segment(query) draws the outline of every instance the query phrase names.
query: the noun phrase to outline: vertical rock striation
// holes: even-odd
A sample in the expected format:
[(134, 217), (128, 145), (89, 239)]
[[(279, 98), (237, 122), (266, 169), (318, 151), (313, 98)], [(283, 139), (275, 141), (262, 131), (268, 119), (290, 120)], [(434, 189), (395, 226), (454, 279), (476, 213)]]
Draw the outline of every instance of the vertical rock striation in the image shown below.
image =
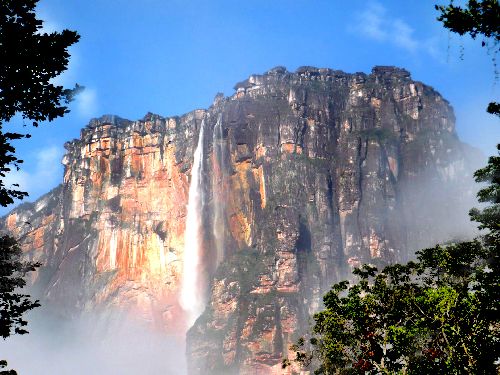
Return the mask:
[[(133, 122), (109, 115), (93, 121), (82, 131), (81, 138), (66, 144), (64, 184), (34, 203), (20, 206), (3, 219), (5, 227), (20, 238), (26, 255), (45, 264), (31, 281), (44, 300), (70, 315), (85, 310), (117, 308), (172, 332), (186, 330), (186, 314), (179, 304), (184, 258), (186, 219), (190, 180), (195, 149), (199, 144), (205, 150), (202, 162), (203, 204), (199, 206), (199, 263), (196, 278), (205, 281), (198, 292), (208, 300), (205, 310), (186, 335), (190, 373), (281, 374), (280, 362), (298, 333), (307, 328), (310, 314), (319, 308), (322, 295), (332, 283), (348, 276), (351, 269), (364, 262), (383, 263), (408, 260), (416, 249), (462, 234), (468, 230), (466, 216), (455, 199), (473, 195), (467, 182), (473, 151), (458, 141), (454, 128), (454, 113), (446, 100), (430, 87), (412, 80), (408, 71), (392, 67), (377, 67), (369, 74), (303, 67), (292, 73), (279, 66), (262, 75), (255, 75), (236, 85), (234, 95), (228, 98), (218, 95), (210, 109), (195, 111), (179, 118), (164, 118), (149, 114), (142, 120)], [(448, 226), (443, 218), (460, 216), (465, 219)]]

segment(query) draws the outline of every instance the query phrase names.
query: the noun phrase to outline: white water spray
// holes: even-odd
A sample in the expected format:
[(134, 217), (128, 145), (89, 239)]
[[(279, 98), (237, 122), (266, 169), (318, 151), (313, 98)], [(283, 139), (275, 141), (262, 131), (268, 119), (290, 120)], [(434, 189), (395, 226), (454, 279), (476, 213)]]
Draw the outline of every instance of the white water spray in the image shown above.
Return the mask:
[(205, 122), (206, 121), (202, 120), (197, 146), (194, 155), (193, 165), (191, 171), (191, 178), (187, 209), (185, 236), (184, 261), (183, 276), (182, 280), (180, 302), (181, 306), (187, 313), (187, 321), (189, 326), (192, 326), (194, 322), (203, 311), (204, 303), (202, 289), (199, 284), (199, 262), (201, 247), (201, 240), (202, 218), (203, 196), (202, 176), (203, 170), (203, 142)]
[(213, 231), (217, 253), (216, 265), (220, 264), (224, 258), (225, 253), (224, 244), (225, 233), (224, 206), (223, 194), (224, 182), (225, 160), (223, 133), (221, 116), (219, 116), (213, 131), (213, 147), (215, 155), (214, 163), (218, 163), (218, 167), (220, 171), (219, 180), (216, 180), (216, 175), (214, 172), (212, 185), (214, 190), (214, 201), (215, 205), (214, 210)]

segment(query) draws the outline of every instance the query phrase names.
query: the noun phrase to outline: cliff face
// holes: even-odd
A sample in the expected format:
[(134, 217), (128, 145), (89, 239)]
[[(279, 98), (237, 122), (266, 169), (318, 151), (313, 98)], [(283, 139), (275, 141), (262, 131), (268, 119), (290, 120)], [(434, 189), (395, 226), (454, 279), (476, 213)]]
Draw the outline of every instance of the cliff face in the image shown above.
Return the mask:
[[(195, 111), (179, 118), (164, 118), (149, 114), (142, 120), (133, 122), (108, 115), (92, 121), (81, 133), (81, 138), (66, 144), (64, 183), (35, 203), (22, 205), (3, 219), (5, 227), (20, 238), (26, 255), (45, 264), (31, 280), (43, 300), (70, 315), (86, 310), (104, 310), (114, 307), (171, 332), (183, 332), (187, 328), (185, 307), (178, 303), (185, 276), (185, 235), (193, 158), (197, 147), (201, 156), (197, 169), (201, 188), (196, 214), (200, 223), (196, 285), (207, 307), (186, 336), (191, 374), (224, 373), (281, 373), (280, 362), (297, 333), (307, 328), (309, 315), (319, 308), (322, 295), (332, 283), (348, 276), (350, 269), (364, 262), (379, 263), (407, 260), (418, 248), (444, 240), (449, 233), (443, 218), (458, 214), (454, 197), (464, 197), (468, 150), (455, 136), (453, 110), (437, 92), (420, 82), (413, 82), (406, 70), (377, 66), (370, 75), (304, 67), (292, 74), (279, 67), (235, 85), (236, 93), (228, 98), (218, 95), (210, 109)], [(465, 229), (454, 223), (456, 235)]]
[(33, 204), (22, 205), (5, 218), (5, 226), (22, 240), (24, 252), (44, 265), (32, 281), (45, 302), (66, 315), (73, 315), (79, 311), (115, 307), (172, 331), (184, 332), (183, 314), (179, 307), (177, 295), (182, 270), (185, 218), (192, 140), (204, 111), (196, 111), (180, 118), (164, 119), (148, 114), (143, 121), (132, 122), (113, 116), (106, 116), (92, 121), (81, 133), (81, 138), (65, 144), (67, 151), (62, 162), (65, 168), (63, 184)]

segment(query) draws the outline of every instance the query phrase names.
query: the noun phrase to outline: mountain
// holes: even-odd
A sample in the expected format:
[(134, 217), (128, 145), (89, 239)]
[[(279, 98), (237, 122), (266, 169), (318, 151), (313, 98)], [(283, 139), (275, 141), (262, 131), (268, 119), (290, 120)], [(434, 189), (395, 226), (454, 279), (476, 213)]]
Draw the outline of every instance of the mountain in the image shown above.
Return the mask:
[(22, 204), (2, 219), (2, 227), (19, 238), (26, 257), (44, 263), (31, 279), (32, 291), (57, 313), (69, 317), (90, 311), (117, 311), (148, 322), (157, 329), (187, 335), (189, 373), (279, 374), (282, 356), (286, 356), (289, 345), (309, 326), (309, 316), (321, 306), (321, 297), (332, 283), (348, 277), (352, 268), (365, 262), (378, 264), (411, 259), (416, 249), (471, 233), (466, 212), (473, 204), (471, 171), (478, 153), (459, 141), (455, 133), (453, 109), (432, 87), (412, 80), (407, 70), (391, 67), (375, 67), (370, 74), (348, 74), (337, 70), (302, 67), (293, 73), (280, 66), (236, 84), (233, 96), (217, 95), (211, 108), (168, 119), (149, 112), (142, 120), (132, 121), (109, 115), (90, 121), (79, 138), (65, 144), (63, 183), (34, 203)]

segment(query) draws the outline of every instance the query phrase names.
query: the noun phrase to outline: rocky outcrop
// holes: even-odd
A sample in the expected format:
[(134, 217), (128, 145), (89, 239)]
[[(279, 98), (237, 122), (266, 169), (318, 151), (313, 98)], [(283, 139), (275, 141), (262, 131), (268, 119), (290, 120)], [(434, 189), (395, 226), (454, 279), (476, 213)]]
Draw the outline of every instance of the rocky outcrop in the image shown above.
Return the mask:
[(453, 112), (447, 101), (429, 86), (413, 81), (406, 70), (390, 67), (375, 67), (371, 74), (349, 74), (339, 71), (302, 66), (294, 74), (279, 66), (262, 75), (255, 75), (236, 85), (234, 95), (226, 98), (219, 94), (209, 109), (195, 111), (179, 118), (164, 118), (150, 114), (135, 123), (111, 115), (94, 120), (82, 131), (81, 138), (66, 144), (64, 183), (35, 203), (20, 206), (3, 219), (5, 227), (20, 238), (26, 255), (45, 264), (31, 280), (42, 299), (71, 315), (83, 310), (116, 307), (172, 332), (185, 330), (183, 311), (178, 301), (183, 269), (185, 220), (193, 155), (203, 125), (202, 195), (199, 215), (203, 223), (199, 273), (200, 286), (206, 297), (206, 309), (186, 335), (190, 373), (279, 374), (288, 346), (309, 323), (309, 316), (320, 307), (321, 296), (332, 283), (348, 276), (351, 269), (364, 262), (381, 263), (410, 259), (415, 250), (465, 232), (466, 219), (447, 228), (445, 217), (456, 217), (460, 206), (453, 198), (473, 195), (466, 183), (471, 151), (456, 139)]

